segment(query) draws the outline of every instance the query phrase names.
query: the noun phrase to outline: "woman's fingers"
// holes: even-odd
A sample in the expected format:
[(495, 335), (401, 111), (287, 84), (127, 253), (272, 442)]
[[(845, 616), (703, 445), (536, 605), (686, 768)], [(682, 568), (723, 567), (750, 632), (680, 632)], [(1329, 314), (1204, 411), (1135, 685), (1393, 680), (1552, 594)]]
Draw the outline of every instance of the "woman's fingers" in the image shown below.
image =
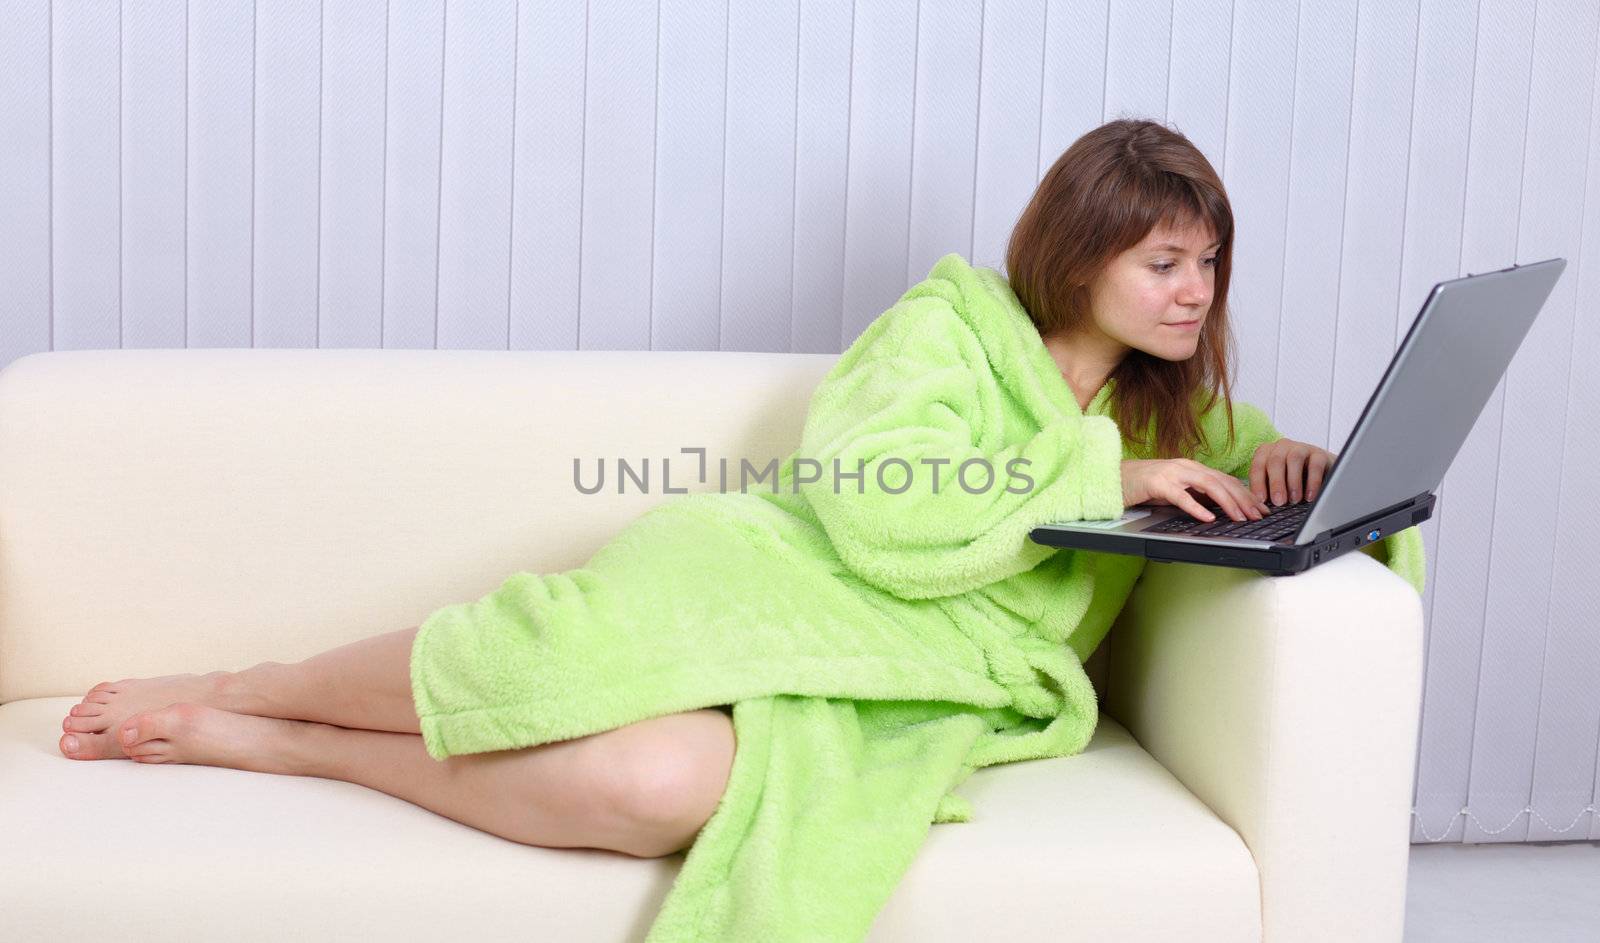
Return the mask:
[(1300, 503), (1302, 495), (1302, 483), (1305, 479), (1306, 451), (1298, 448), (1289, 451), (1286, 457), (1287, 473), (1287, 481), (1290, 503)]
[(1261, 504), (1266, 505), (1270, 496), (1268, 467), (1271, 451), (1269, 444), (1258, 447), (1253, 454), (1251, 467), (1249, 475), (1251, 492), (1258, 499)]
[(1196, 500), (1184, 489), (1180, 488), (1174, 502), (1191, 516), (1198, 520), (1205, 521), (1215, 521), (1215, 516)]
[(1314, 501), (1320, 492), (1328, 471), (1336, 459), (1335, 454), (1308, 444), (1282, 439), (1258, 447), (1252, 459), (1248, 488), (1258, 503), (1282, 506), (1287, 504)]
[[(1198, 499), (1201, 494), (1209, 498), (1216, 507), (1234, 521), (1261, 520), (1272, 510), (1252, 487), (1232, 476), (1196, 462), (1179, 460), (1173, 473), (1161, 476), (1158, 497), (1166, 503), (1178, 507), (1195, 519), (1210, 522), (1216, 519), (1216, 514)], [(1276, 478), (1270, 479), (1274, 488), (1282, 488), (1287, 465), (1281, 458), (1274, 463), (1269, 461), (1265, 466), (1269, 475), (1276, 466)]]
[(1174, 476), (1163, 481), (1161, 497), (1168, 503), (1180, 508), (1196, 520), (1213, 521), (1216, 517), (1200, 503), (1187, 489), (1192, 485), (1198, 487), (1200, 483), (1181, 477)]
[(1274, 503), (1281, 504), (1316, 500), (1327, 470), (1331, 465), (1331, 454), (1319, 448), (1301, 443), (1292, 447), (1278, 450), (1266, 463)]
[(1245, 519), (1258, 520), (1264, 516), (1264, 512), (1260, 508), (1248, 488), (1237, 479), (1229, 475), (1222, 474), (1224, 481), (1239, 508), (1241, 514)]
[(1260, 519), (1265, 513), (1249, 488), (1238, 479), (1228, 474), (1212, 469), (1206, 468), (1210, 478), (1222, 491), (1230, 502), (1229, 515), (1239, 520), (1249, 519), (1253, 520)]
[(1320, 491), (1327, 469), (1331, 464), (1329, 457), (1331, 453), (1319, 450), (1311, 456), (1308, 466), (1306, 501), (1311, 501), (1315, 500)]
[(1255, 512), (1261, 517), (1270, 512), (1271, 508), (1255, 494), (1251, 487), (1238, 479), (1228, 475), (1223, 475), (1227, 482), (1240, 501), (1241, 507)]
[(1284, 457), (1285, 449), (1279, 444), (1287, 440), (1280, 440), (1257, 447), (1253, 456), (1250, 474), (1250, 490), (1264, 503), (1283, 504), (1285, 499), (1286, 463)]
[(1252, 517), (1252, 510), (1246, 510), (1249, 506), (1237, 492), (1241, 489), (1237, 482), (1227, 475), (1210, 469), (1205, 469), (1193, 484), (1201, 488), (1215, 500), (1221, 510), (1225, 511), (1232, 519), (1241, 521)]

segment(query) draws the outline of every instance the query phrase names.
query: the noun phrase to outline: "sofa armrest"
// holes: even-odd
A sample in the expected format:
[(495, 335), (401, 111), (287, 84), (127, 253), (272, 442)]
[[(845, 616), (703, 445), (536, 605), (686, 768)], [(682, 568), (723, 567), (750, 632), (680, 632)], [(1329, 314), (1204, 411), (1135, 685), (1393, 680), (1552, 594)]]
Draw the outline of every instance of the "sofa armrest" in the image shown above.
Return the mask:
[(1422, 683), (1423, 611), (1420, 598), (1405, 580), (1365, 554), (1353, 553), (1293, 577), (1273, 578), (1252, 571), (1169, 563), (1149, 563), (1108, 637), (1106, 712), (1128, 728), (1141, 745), (1242, 837), (1259, 871), (1264, 941), (1400, 941), (1403, 933), (1413, 790)]

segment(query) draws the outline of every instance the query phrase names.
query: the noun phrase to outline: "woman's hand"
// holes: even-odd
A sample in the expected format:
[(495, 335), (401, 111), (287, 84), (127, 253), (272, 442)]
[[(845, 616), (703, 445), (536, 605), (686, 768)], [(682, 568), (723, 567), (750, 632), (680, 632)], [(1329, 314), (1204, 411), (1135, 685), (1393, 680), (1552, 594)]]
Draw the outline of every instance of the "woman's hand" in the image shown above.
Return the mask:
[(1191, 488), (1210, 496), (1218, 506), (1236, 520), (1261, 520), (1269, 509), (1237, 478), (1190, 459), (1157, 459), (1153, 460), (1126, 460), (1121, 463), (1124, 507), (1145, 503), (1175, 505), (1198, 520), (1211, 521), (1216, 517), (1188, 493)]
[(1250, 490), (1258, 500), (1265, 502), (1270, 497), (1273, 504), (1296, 503), (1314, 500), (1320, 491), (1326, 472), (1337, 458), (1335, 454), (1311, 444), (1284, 438), (1258, 446), (1254, 454), (1250, 471)]

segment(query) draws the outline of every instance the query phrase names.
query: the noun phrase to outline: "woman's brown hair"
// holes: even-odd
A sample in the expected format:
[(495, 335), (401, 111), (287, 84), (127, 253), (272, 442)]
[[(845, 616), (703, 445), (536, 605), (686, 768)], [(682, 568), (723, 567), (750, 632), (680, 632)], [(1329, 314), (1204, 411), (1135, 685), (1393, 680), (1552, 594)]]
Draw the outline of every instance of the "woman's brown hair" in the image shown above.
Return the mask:
[(1234, 350), (1227, 313), (1233, 227), (1231, 208), (1221, 180), (1204, 155), (1181, 133), (1148, 120), (1117, 119), (1090, 131), (1073, 143), (1047, 171), (1011, 234), (1006, 257), (1008, 282), (1043, 336), (1090, 328), (1089, 286), (1114, 257), (1142, 241), (1158, 225), (1178, 230), (1209, 228), (1221, 244), (1216, 256), (1213, 299), (1194, 356), (1176, 363), (1133, 349), (1113, 371), (1112, 417), (1136, 451), (1152, 458), (1188, 457), (1205, 441), (1199, 419), (1220, 397), (1226, 410), (1229, 449), (1234, 441), (1230, 370)]

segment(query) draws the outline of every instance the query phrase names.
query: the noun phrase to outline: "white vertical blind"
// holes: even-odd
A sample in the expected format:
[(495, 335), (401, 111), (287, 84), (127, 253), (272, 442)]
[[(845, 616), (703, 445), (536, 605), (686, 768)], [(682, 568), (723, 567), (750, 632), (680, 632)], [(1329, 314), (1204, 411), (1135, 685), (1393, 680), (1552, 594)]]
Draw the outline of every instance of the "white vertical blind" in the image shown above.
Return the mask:
[(383, 277), (386, 32), (386, 0), (344, 0), (323, 8), (319, 201), (320, 215), (318, 270), (318, 345), (329, 347), (381, 347)]
[(325, 235), (320, 205), (325, 192), (333, 198), (338, 188), (323, 185), (321, 155), (324, 136), (321, 105), (324, 86), (324, 38), (319, 0), (282, 0), (260, 4), (255, 8), (253, 70), (249, 59), (244, 64), (244, 89), (253, 89), (255, 119), (248, 138), (253, 168), (249, 181), (251, 228), (244, 233), (248, 244), (253, 346), (264, 347), (319, 347), (320, 244)]
[[(386, 12), (387, 51), (383, 189), (381, 340), (384, 347), (434, 348), (437, 340), (440, 176), (445, 13), (443, 0), (410, 0), (390, 4)], [(562, 231), (575, 227), (575, 213), (560, 219)], [(541, 169), (526, 147), (521, 152), (533, 169)], [(575, 329), (576, 294), (574, 289), (570, 306)]]
[(39, 349), (183, 346), (617, 348), (839, 351), (946, 251), (1001, 268), (1011, 227), (1041, 175), (1077, 136), (1110, 117), (1151, 117), (1182, 129), (1224, 175), (1238, 223), (1233, 304), (1240, 345), (1236, 397), (1268, 408), (1287, 435), (1338, 450), (1427, 290), (1438, 280), (1558, 255), (1570, 266), (1444, 481), (1436, 517), (1421, 527), (1430, 552), (1426, 671), (1413, 841), (1599, 839), (1600, 591), (1587, 571), (1580, 527), (1599, 516), (1600, 390), (1584, 368), (1600, 358), (1600, 104), (1595, 91), (1600, 12), (1589, 0), (1282, 3), (1278, 0), (752, 2), (533, 3), (528, 0), (211, 0), (7, 0), (0, 16), (0, 365)]
[(443, 56), (443, 123), (440, 151), (437, 347), (475, 349), (508, 347), (514, 106), (518, 8), (511, 0), (447, 4)]
[(185, 10), (182, 0), (153, 0), (124, 6), (122, 13), (121, 139), (120, 324), (123, 347), (181, 348), (185, 346), (184, 315), (186, 308), (186, 162), (187, 90)]

